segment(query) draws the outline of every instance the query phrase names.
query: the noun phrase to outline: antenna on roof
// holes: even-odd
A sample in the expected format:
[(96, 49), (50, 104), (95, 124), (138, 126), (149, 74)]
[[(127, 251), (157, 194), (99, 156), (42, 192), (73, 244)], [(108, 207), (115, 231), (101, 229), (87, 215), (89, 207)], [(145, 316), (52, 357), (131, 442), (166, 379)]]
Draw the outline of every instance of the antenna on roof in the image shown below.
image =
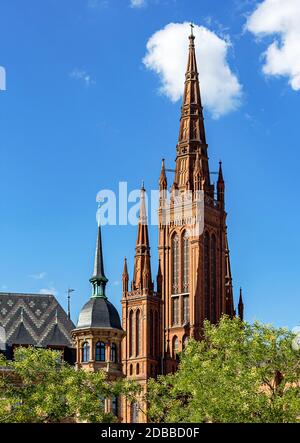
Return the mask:
[(66, 292), (67, 292), (68, 308), (68, 318), (71, 319), (70, 304), (70, 294), (76, 290), (69, 288), (68, 289)]

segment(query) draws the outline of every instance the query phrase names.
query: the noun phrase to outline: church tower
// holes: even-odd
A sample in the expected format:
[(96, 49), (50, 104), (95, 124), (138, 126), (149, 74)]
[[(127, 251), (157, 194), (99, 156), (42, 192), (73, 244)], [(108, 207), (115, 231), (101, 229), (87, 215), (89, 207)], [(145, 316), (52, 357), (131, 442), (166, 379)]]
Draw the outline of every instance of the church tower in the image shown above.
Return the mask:
[[(125, 260), (123, 273), (122, 320), (123, 329), (126, 330), (126, 336), (123, 340), (122, 345), (122, 352), (123, 372), (128, 379), (133, 379), (139, 382), (142, 387), (142, 392), (141, 397), (145, 393), (147, 380), (152, 377), (155, 377), (161, 370), (161, 339), (162, 334), (161, 325), (161, 275), (158, 271), (157, 290), (155, 293), (152, 278), (150, 255), (150, 248), (148, 230), (148, 226), (144, 187), (141, 188), (140, 207), (133, 278), (130, 291), (128, 287), (129, 277), (126, 258)], [(127, 404), (124, 413), (124, 421), (128, 423), (146, 422), (146, 405), (141, 401), (134, 404)]]
[[(92, 286), (92, 293), (90, 298), (80, 311), (79, 317), (76, 328), (72, 331), (72, 335), (76, 348), (76, 368), (94, 372), (101, 370), (105, 371), (109, 379), (114, 380), (119, 378), (123, 378), (121, 356), (121, 342), (125, 333), (121, 326), (120, 316), (117, 310), (112, 303), (108, 300), (106, 292), (106, 287), (108, 280), (105, 275), (103, 258), (100, 219), (99, 212), (97, 216), (98, 222), (98, 227), (94, 265), (94, 270), (90, 282)], [(122, 421), (122, 402), (120, 398), (114, 397), (105, 399), (105, 412), (111, 412)]]
[(170, 191), (170, 198), (167, 194), (167, 181), (165, 165), (163, 160), (159, 184), (160, 191), (159, 214), (159, 256), (161, 275), (161, 292), (163, 306), (162, 329), (162, 339), (163, 371), (167, 373), (176, 370), (178, 353), (182, 351), (190, 337), (197, 339), (201, 338), (201, 332), (204, 320), (207, 319), (214, 323), (218, 321), (223, 313), (234, 317), (233, 294), (226, 221), (225, 200), (225, 185), (221, 162), (216, 186), (211, 182), (203, 112), (195, 49), (195, 37), (192, 30), (189, 40), (189, 49), (179, 133), (174, 179)]

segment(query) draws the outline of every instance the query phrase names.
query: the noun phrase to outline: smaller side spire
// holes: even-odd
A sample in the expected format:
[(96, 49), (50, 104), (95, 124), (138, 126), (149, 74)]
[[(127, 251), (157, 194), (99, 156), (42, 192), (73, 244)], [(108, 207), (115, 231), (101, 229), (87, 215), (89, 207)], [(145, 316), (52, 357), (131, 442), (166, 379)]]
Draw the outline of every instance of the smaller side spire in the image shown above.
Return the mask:
[(123, 287), (123, 294), (125, 294), (129, 291), (128, 290), (129, 275), (128, 272), (127, 261), (126, 256), (124, 260), (124, 265), (122, 277)]
[(145, 285), (145, 269), (147, 269), (147, 287), (152, 289), (151, 276), (150, 252), (150, 248), (148, 230), (148, 222), (146, 205), (145, 194), (145, 189), (143, 186), (141, 190), (140, 205), (140, 211), (138, 225), (138, 231), (136, 245), (136, 251), (134, 265), (134, 273), (132, 285), (133, 290), (143, 290)]
[(161, 268), (161, 261), (159, 257), (158, 267), (157, 280), (157, 292), (160, 296), (162, 293), (162, 288), (163, 278)]
[(160, 174), (159, 185), (160, 191), (165, 191), (167, 188), (167, 180), (165, 168), (165, 159), (162, 159), (161, 173)]
[(217, 197), (218, 201), (223, 209), (224, 209), (225, 205), (225, 185), (223, 175), (222, 167), (222, 163), (220, 160), (219, 165), (219, 172), (217, 186)]
[(144, 182), (142, 185), (140, 197), (140, 208), (138, 226), (138, 233), (136, 245), (136, 248), (140, 249), (138, 248), (144, 247), (149, 248), (148, 226), (147, 210), (146, 207), (145, 193)]
[(226, 227), (225, 238), (225, 295), (226, 299), (225, 300), (225, 313), (231, 317), (235, 316), (234, 315), (233, 289), (232, 281), (232, 277), (230, 261), (230, 253), (228, 243), (227, 229)]
[(241, 321), (245, 320), (244, 319), (244, 306), (242, 292), (242, 288), (240, 288), (240, 294), (238, 306), (238, 314)]
[(105, 275), (104, 270), (103, 254), (102, 247), (101, 227), (100, 220), (100, 212), (98, 208), (97, 214), (98, 232), (97, 236), (95, 256), (94, 265), (94, 271), (90, 281), (93, 287), (93, 292), (92, 297), (101, 297), (106, 298), (105, 292), (105, 288), (108, 281)]

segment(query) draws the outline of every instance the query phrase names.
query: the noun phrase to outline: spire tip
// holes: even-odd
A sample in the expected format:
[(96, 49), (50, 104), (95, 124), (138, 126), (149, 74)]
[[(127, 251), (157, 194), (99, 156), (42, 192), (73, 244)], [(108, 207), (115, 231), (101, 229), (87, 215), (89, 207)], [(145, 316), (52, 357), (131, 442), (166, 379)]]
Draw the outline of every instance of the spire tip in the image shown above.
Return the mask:
[(191, 31), (190, 38), (194, 38), (194, 34), (193, 31), (195, 26), (194, 26), (193, 22), (190, 23)]

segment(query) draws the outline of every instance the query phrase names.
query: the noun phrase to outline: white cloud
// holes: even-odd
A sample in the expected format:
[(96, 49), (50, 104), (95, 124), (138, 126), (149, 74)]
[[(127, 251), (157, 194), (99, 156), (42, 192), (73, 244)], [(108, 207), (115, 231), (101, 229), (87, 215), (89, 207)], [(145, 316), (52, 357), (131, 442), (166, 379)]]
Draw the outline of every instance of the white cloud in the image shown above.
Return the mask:
[(146, 0), (130, 0), (130, 4), (132, 8), (140, 8), (146, 5)]
[(86, 86), (90, 86), (90, 85), (95, 83), (95, 82), (87, 72), (83, 70), (80, 70), (76, 68), (70, 73), (70, 77), (76, 80), (82, 81), (84, 82)]
[(300, 90), (300, 0), (264, 0), (249, 17), (245, 28), (260, 38), (269, 35), (277, 35), (271, 45), (269, 45), (266, 51), (263, 55), (264, 59), (263, 72), (267, 75), (280, 76), (284, 76), (288, 77), (290, 86), (295, 90)]
[(29, 277), (34, 279), (36, 280), (40, 280), (44, 278), (47, 274), (46, 272), (40, 272), (40, 273), (29, 275)]
[[(195, 26), (194, 31), (196, 38), (195, 42), (203, 103), (212, 114), (216, 118), (238, 108), (240, 104), (242, 93), (242, 88), (236, 75), (232, 73), (227, 60), (227, 55), (231, 44), (228, 38), (222, 38), (203, 26)], [(147, 44), (147, 52), (143, 62), (148, 69), (152, 70), (158, 74), (161, 82), (160, 92), (164, 94), (174, 102), (178, 101), (182, 96), (183, 92), (188, 52), (188, 36), (190, 33), (190, 27), (188, 23), (170, 23), (164, 28), (156, 32), (149, 40)]]
[(57, 291), (55, 288), (51, 287), (49, 288), (43, 288), (39, 290), (39, 293), (42, 294), (48, 295), (50, 294), (56, 296), (58, 292)]

